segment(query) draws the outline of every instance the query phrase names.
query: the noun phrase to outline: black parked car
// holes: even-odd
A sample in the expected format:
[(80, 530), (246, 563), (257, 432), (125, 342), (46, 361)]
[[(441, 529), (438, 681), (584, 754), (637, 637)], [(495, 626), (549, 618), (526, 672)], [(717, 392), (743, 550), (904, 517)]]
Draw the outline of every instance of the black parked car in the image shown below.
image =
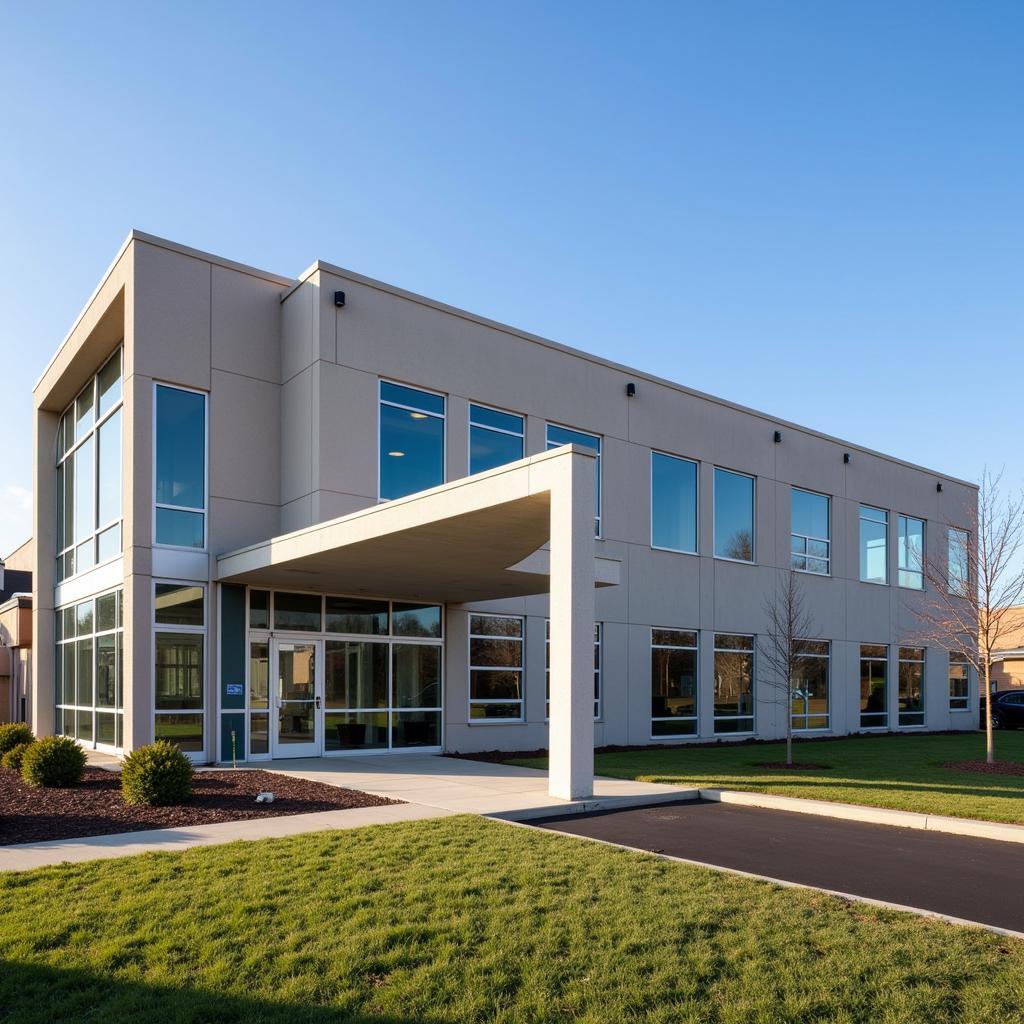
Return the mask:
[[(1017, 728), (1024, 727), (1024, 688), (998, 691), (992, 695), (992, 724), (994, 729), (1005, 728)], [(985, 727), (984, 704), (982, 704), (980, 719), (981, 728)]]

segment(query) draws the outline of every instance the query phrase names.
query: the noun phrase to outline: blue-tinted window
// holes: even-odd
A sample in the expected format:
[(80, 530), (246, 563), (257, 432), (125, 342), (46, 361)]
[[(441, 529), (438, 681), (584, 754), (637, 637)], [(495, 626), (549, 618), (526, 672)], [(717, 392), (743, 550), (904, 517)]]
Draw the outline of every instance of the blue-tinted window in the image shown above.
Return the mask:
[(99, 445), (98, 464), (98, 525), (102, 526), (121, 518), (121, 458), (122, 444), (121, 425), (122, 415), (119, 409), (103, 423), (98, 432)]
[(393, 499), (434, 487), (444, 483), (444, 397), (381, 381), (380, 386), (380, 435), (379, 439), (380, 479), (380, 498)]
[(861, 581), (888, 584), (887, 541), (888, 515), (886, 511), (862, 505), (859, 510), (859, 545), (860, 577)]
[(754, 561), (754, 481), (752, 477), (717, 468), (714, 475), (714, 536), (715, 556), (749, 562)]
[(157, 543), (171, 546), (204, 548), (204, 517), (202, 513), (163, 508), (156, 508), (156, 535)]
[(898, 518), (898, 583), (901, 587), (913, 589), (923, 589), (924, 521), (901, 514)]
[(656, 452), (652, 452), (651, 461), (652, 486), (651, 491), (651, 546), (686, 552), (697, 552), (697, 463)]
[(522, 417), (470, 404), (470, 473), (475, 474), (521, 459), (524, 455), (524, 421)]
[(546, 448), (549, 450), (569, 444), (574, 444), (597, 452), (595, 471), (595, 535), (601, 535), (601, 461), (601, 437), (559, 426), (548, 424), (546, 435)]
[(206, 436), (204, 395), (161, 385), (156, 388), (156, 502), (176, 507), (205, 510), (205, 448)]
[(796, 570), (825, 575), (830, 573), (830, 499), (825, 495), (791, 488), (791, 567)]
[(969, 548), (970, 536), (968, 532), (957, 528), (950, 528), (948, 536), (948, 589), (951, 594), (964, 597), (968, 596), (970, 575), (969, 568)]

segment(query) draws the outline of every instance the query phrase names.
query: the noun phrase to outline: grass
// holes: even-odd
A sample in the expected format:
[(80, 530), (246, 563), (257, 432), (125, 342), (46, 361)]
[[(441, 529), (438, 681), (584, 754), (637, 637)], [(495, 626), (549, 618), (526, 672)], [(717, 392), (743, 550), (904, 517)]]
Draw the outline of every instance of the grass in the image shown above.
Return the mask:
[(541, 832), (467, 816), (56, 867), (0, 876), (0, 1016), (6, 1024), (49, 1024), (56, 1021), (323, 1024), (334, 1021), (435, 1024), (446, 1022), (700, 1022), (704, 1024), (796, 1024), (811, 1022), (1019, 1024), (1024, 997), (1024, 944), (978, 929), (957, 927)]
[[(678, 785), (753, 791), (942, 815), (1024, 824), (1024, 776), (997, 775), (947, 770), (940, 766), (947, 762), (984, 759), (984, 738), (979, 732), (954, 735), (886, 736), (818, 741), (794, 746), (794, 760), (830, 766), (826, 769), (764, 769), (759, 764), (785, 760), (784, 744), (728, 745), (597, 754), (595, 761), (596, 772), (604, 776)], [(1024, 731), (997, 733), (996, 750), (998, 760), (1024, 762)], [(545, 768), (546, 759), (517, 760), (512, 763)]]

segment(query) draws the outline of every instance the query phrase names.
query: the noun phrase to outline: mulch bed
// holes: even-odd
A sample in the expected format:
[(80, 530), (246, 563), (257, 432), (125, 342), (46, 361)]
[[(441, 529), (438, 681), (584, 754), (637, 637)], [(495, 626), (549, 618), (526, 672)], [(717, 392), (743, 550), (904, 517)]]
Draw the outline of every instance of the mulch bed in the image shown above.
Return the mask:
[(829, 770), (833, 766), (808, 762), (795, 762), (789, 765), (784, 761), (779, 761), (775, 762), (766, 762), (756, 763), (754, 767), (769, 769), (796, 770)]
[[(399, 803), (395, 800), (260, 770), (215, 770), (195, 772), (193, 794), (187, 804), (167, 807), (138, 807), (125, 804), (121, 796), (119, 773), (87, 766), (82, 782), (76, 787), (40, 789), (26, 786), (15, 772), (0, 768), (0, 846), (15, 844), (205, 824)], [(254, 797), (261, 791), (272, 791), (276, 797), (273, 803), (257, 804)]]
[(982, 760), (971, 760), (969, 761), (947, 762), (941, 766), (945, 769), (955, 771), (987, 774), (1017, 776), (1024, 776), (1024, 763), (1016, 762), (997, 762), (990, 764)]

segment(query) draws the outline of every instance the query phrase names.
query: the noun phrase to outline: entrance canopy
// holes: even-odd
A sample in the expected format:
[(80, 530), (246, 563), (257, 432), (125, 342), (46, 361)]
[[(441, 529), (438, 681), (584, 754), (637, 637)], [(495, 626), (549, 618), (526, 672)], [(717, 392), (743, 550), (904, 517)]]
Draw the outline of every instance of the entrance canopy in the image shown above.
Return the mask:
[(550, 594), (550, 661), (549, 792), (569, 801), (588, 797), (593, 793), (593, 632), (595, 587), (619, 583), (619, 562), (594, 557), (595, 452), (571, 444), (475, 476), (462, 479), (219, 556), (217, 575), (220, 582), (436, 602), (463, 603), (543, 593)]
[[(460, 603), (547, 593), (550, 589), (550, 556), (542, 547), (550, 540), (551, 490), (535, 491), (538, 464), (590, 457), (586, 449), (570, 445), (555, 450), (266, 541), (218, 557), (218, 580), (264, 587), (371, 595), (414, 600)], [(609, 586), (619, 583), (619, 561), (594, 558), (595, 586)]]

